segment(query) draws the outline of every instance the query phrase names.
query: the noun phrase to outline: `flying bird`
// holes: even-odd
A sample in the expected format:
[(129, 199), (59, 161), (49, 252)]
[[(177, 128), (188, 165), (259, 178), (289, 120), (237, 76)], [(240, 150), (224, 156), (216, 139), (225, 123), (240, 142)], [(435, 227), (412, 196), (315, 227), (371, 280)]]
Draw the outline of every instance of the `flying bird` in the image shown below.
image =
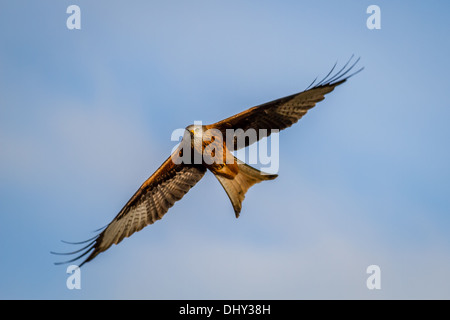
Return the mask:
[[(275, 179), (277, 175), (264, 173), (248, 165), (234, 157), (231, 152), (249, 145), (268, 135), (274, 130), (282, 130), (291, 126), (299, 120), (329, 93), (342, 84), (352, 76), (363, 70), (362, 68), (349, 74), (358, 62), (359, 58), (350, 64), (353, 59), (353, 55), (342, 68), (333, 74), (337, 63), (333, 67), (329, 73), (320, 81), (314, 80), (307, 89), (301, 92), (259, 105), (210, 125), (191, 125), (186, 128), (182, 141), (172, 154), (140, 187), (110, 223), (99, 231), (95, 237), (81, 242), (62, 242), (80, 245), (85, 244), (84, 248), (68, 253), (51, 253), (63, 255), (81, 254), (73, 259), (55, 264), (70, 263), (88, 255), (79, 267), (92, 260), (99, 254), (105, 251), (114, 244), (118, 244), (125, 238), (162, 218), (174, 204), (184, 196), (196, 183), (200, 181), (208, 170), (213, 173), (225, 190), (232, 204), (236, 217), (240, 214), (245, 194), (251, 186), (262, 181)], [(196, 155), (204, 155), (207, 148), (211, 149), (213, 158), (225, 161), (209, 161), (203, 158), (199, 161), (193, 161)], [(231, 145), (226, 144), (223, 138), (231, 128), (235, 132)], [(253, 138), (243, 136), (249, 130), (254, 130)], [(211, 131), (221, 134), (211, 135)]]

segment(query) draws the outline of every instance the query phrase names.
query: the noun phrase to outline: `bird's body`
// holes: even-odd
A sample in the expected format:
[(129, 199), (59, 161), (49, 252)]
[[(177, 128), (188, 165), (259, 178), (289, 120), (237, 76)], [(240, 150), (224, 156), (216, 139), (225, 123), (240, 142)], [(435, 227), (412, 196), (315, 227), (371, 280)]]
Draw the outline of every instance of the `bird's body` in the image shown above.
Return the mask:
[(296, 122), (337, 86), (343, 83), (351, 76), (358, 73), (361, 69), (349, 76), (344, 77), (356, 64), (359, 59), (348, 68), (351, 58), (340, 71), (330, 77), (335, 67), (328, 74), (324, 79), (310, 89), (254, 107), (231, 117), (210, 125), (200, 125), (196, 124), (186, 127), (184, 136), (179, 145), (168, 159), (145, 181), (111, 222), (94, 238), (76, 244), (88, 243), (85, 247), (68, 254), (72, 254), (84, 251), (80, 256), (65, 262), (72, 262), (90, 253), (80, 266), (96, 257), (100, 253), (106, 250), (113, 244), (117, 244), (127, 237), (158, 220), (200, 180), (208, 170), (214, 174), (225, 190), (232, 204), (236, 217), (240, 214), (245, 194), (251, 186), (262, 181), (275, 179), (277, 175), (264, 173), (246, 164), (233, 156), (232, 152), (245, 147), (271, 134), (273, 130), (279, 131), (289, 127)]
[(221, 133), (216, 131), (212, 126), (196, 125), (191, 125), (186, 128), (186, 131), (190, 134), (185, 136), (186, 141), (181, 142), (180, 146), (190, 148), (192, 153), (194, 162), (200, 162), (215, 175), (219, 175), (231, 179), (233, 179), (239, 172), (237, 163), (229, 149), (227, 148), (226, 141)]

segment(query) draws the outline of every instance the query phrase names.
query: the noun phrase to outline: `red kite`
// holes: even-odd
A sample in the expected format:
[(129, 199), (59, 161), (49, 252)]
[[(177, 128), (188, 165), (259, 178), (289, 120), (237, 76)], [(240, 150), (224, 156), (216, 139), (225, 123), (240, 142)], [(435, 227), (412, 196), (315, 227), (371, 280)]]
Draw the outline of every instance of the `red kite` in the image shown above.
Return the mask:
[[(69, 253), (54, 253), (58, 254), (74, 254), (84, 251), (81, 255), (71, 260), (55, 264), (67, 263), (75, 261), (90, 253), (80, 266), (92, 260), (100, 253), (105, 251), (113, 244), (118, 244), (125, 238), (158, 220), (200, 180), (208, 169), (215, 175), (225, 190), (231, 201), (236, 217), (239, 216), (243, 199), (248, 189), (255, 184), (265, 180), (272, 180), (278, 175), (266, 174), (242, 162), (231, 155), (230, 151), (245, 147), (262, 138), (260, 129), (267, 129), (267, 136), (273, 129), (282, 130), (294, 124), (329, 93), (352, 76), (364, 69), (362, 68), (350, 75), (346, 76), (354, 67), (360, 59), (358, 59), (347, 68), (353, 57), (337, 72), (333, 74), (336, 64), (323, 80), (314, 85), (316, 79), (305, 91), (285, 97), (254, 107), (216, 123), (204, 126), (192, 125), (187, 127), (183, 138), (179, 146), (167, 160), (145, 181), (112, 221), (95, 237), (85, 241), (71, 244), (88, 244), (79, 250)], [(213, 155), (220, 159), (231, 158), (231, 162), (207, 162), (203, 160), (199, 162), (180, 161), (184, 156), (185, 150), (192, 151), (192, 155), (201, 154), (211, 144), (215, 145), (218, 153)], [(206, 134), (211, 128), (225, 136), (227, 129), (243, 129), (234, 132), (244, 133), (248, 130), (255, 130), (256, 134), (253, 139), (244, 139), (240, 146), (237, 142), (242, 138), (239, 134), (235, 134), (234, 141), (231, 146), (227, 145), (223, 139), (216, 139), (210, 135)], [(195, 145), (200, 136), (201, 142)]]

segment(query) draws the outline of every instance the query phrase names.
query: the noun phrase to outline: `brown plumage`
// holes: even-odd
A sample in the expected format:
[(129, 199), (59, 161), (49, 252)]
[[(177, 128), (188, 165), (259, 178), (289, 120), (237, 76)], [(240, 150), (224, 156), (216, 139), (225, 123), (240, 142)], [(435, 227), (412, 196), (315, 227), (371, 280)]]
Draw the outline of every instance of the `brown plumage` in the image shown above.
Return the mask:
[[(179, 146), (169, 158), (146, 180), (112, 221), (94, 238), (73, 244), (87, 244), (86, 246), (70, 254), (83, 253), (74, 259), (56, 264), (73, 262), (90, 253), (80, 266), (96, 257), (100, 253), (105, 251), (113, 244), (118, 244), (125, 238), (158, 220), (200, 180), (208, 170), (212, 172), (222, 185), (231, 201), (236, 217), (240, 214), (245, 194), (251, 186), (262, 181), (275, 179), (278, 175), (266, 174), (249, 166), (233, 156), (231, 152), (247, 146), (270, 134), (273, 129), (282, 130), (294, 124), (329, 93), (356, 73), (360, 72), (363, 68), (346, 77), (357, 63), (359, 58), (348, 67), (352, 57), (341, 70), (332, 75), (336, 65), (331, 70), (325, 78), (314, 86), (314, 81), (305, 91), (275, 100), (249, 109), (238, 114), (213, 124), (204, 126), (187, 126), (185, 136)], [(214, 148), (212, 156), (224, 160), (221, 162), (204, 160), (200, 163), (193, 161), (183, 161), (183, 154), (184, 150), (193, 151), (189, 159), (193, 159), (195, 154), (203, 153), (206, 148)], [(227, 129), (237, 130), (232, 145), (227, 147), (225, 140), (205, 134), (212, 129), (217, 130), (225, 138)], [(257, 134), (242, 140), (245, 131), (253, 128)], [(203, 137), (199, 144), (194, 143), (199, 136)], [(261, 134), (260, 129), (267, 129), (267, 134)], [(226, 162), (227, 156), (232, 160)]]

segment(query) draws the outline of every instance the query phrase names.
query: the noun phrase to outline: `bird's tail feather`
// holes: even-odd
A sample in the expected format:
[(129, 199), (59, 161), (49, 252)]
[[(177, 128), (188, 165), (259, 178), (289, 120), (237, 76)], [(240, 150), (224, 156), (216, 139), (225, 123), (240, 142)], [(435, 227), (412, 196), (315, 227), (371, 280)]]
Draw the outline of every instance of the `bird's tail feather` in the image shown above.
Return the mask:
[(219, 175), (215, 175), (225, 190), (231, 201), (237, 218), (239, 215), (242, 207), (242, 203), (249, 188), (255, 184), (265, 180), (270, 180), (274, 179), (279, 175), (273, 174), (268, 174), (254, 168), (235, 158), (236, 163), (237, 162), (239, 170), (238, 174), (232, 179), (227, 178)]

